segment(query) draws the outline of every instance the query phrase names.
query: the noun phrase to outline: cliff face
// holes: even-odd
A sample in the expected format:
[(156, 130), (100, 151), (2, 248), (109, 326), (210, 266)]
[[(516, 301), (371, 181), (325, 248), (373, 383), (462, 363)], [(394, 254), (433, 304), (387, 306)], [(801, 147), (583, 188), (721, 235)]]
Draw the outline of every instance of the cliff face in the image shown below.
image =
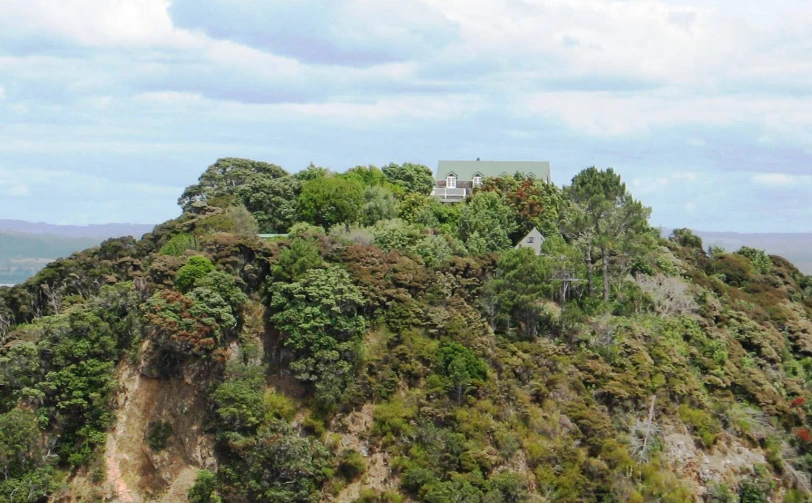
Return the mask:
[[(194, 483), (200, 469), (216, 470), (217, 465), (213, 435), (205, 432), (204, 420), (207, 410), (205, 390), (199, 389), (205, 378), (195, 374), (176, 378), (156, 378), (145, 375), (128, 361), (124, 361), (117, 367), (116, 378), (119, 384), (113, 398), (115, 418), (106, 436), (102, 459), (97, 469), (102, 473), (88, 473), (81, 471), (69, 479), (67, 487), (52, 499), (56, 501), (79, 502), (99, 499), (133, 503), (156, 501), (169, 503), (187, 501), (187, 493)], [(171, 433), (160, 449), (153, 449), (149, 443), (151, 430), (160, 424), (170, 425)]]
[[(752, 249), (708, 254), (696, 238), (685, 232), (638, 247), (633, 262), (618, 252), (606, 264), (596, 255), (591, 293), (586, 268), (573, 243), (548, 236), (542, 256), (529, 250), (469, 251), (482, 244), (476, 231), (465, 246), (434, 228), (390, 219), (366, 228), (339, 226), (329, 233), (305, 224), (270, 242), (234, 229), (244, 212), (195, 202), (183, 216), (139, 240), (121, 238), (51, 264), (31, 281), (0, 292), (0, 501), (342, 501), (506, 502), (529, 501), (639, 501), (807, 501), (810, 496), (812, 368), (812, 281), (784, 260)], [(562, 277), (580, 276), (563, 297)], [(609, 301), (599, 291), (606, 273)]]

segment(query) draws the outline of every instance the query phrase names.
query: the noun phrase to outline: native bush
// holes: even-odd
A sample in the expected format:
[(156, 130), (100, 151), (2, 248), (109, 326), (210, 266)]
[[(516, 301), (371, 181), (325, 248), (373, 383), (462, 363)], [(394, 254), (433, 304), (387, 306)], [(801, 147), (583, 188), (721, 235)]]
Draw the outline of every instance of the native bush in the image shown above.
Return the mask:
[(201, 256), (193, 256), (188, 259), (187, 263), (178, 270), (175, 276), (175, 284), (180, 291), (187, 292), (194, 286), (195, 282), (216, 269), (213, 264), (208, 258)]
[(314, 384), (316, 399), (328, 408), (337, 406), (344, 392), (353, 380), (353, 374), (360, 352), (360, 341), (366, 327), (366, 321), (359, 312), (364, 300), (359, 290), (352, 282), (347, 272), (339, 267), (331, 265), (324, 268), (308, 270), (299, 280), (292, 283), (272, 282), (268, 285), (268, 296), (270, 300), (271, 322), (285, 335), (284, 344), (294, 352), (294, 359), (291, 366), (298, 379)]

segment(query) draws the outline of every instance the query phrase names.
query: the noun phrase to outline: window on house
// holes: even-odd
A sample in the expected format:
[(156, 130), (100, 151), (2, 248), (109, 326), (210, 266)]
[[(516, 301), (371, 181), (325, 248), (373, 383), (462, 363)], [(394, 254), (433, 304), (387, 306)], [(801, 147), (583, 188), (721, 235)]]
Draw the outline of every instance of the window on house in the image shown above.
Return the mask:
[(482, 182), (482, 176), (474, 176), (473, 179), (473, 186), (476, 187), (480, 186)]
[(446, 187), (449, 188), (456, 188), (456, 176), (450, 174), (447, 178), (446, 183)]
[(526, 241), (528, 244), (532, 244), (534, 241), (534, 237), (528, 237)]

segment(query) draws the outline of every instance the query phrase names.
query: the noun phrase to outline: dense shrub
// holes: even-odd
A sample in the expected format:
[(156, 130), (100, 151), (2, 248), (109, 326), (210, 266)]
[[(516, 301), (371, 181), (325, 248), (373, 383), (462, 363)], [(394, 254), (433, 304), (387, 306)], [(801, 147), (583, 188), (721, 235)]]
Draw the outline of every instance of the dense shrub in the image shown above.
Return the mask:
[(194, 256), (189, 258), (186, 264), (177, 271), (175, 278), (175, 284), (180, 291), (187, 292), (196, 284), (194, 283), (216, 269), (213, 264), (208, 258), (201, 256)]
[(154, 421), (149, 423), (147, 433), (147, 443), (153, 451), (158, 452), (163, 450), (167, 447), (169, 438), (173, 432), (172, 424), (164, 421)]

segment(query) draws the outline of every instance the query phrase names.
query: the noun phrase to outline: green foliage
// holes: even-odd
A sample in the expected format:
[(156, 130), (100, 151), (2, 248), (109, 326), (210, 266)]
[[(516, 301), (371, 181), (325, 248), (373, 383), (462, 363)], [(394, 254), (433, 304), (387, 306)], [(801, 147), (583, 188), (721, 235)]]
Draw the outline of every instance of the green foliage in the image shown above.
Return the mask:
[(194, 484), (188, 491), (188, 499), (190, 503), (221, 503), (221, 498), (215, 493), (216, 479), (216, 475), (205, 469), (199, 471)]
[(713, 258), (712, 269), (717, 277), (729, 285), (736, 287), (746, 286), (753, 278), (753, 266), (745, 257), (735, 254), (723, 254), (721, 255), (715, 254)]
[(461, 401), (466, 389), (481, 383), (487, 378), (487, 365), (468, 348), (460, 344), (448, 341), (440, 346), (438, 354), (439, 373), (448, 378), (451, 389), (455, 392), (458, 401)]
[(375, 186), (392, 188), (395, 187), (387, 178), (381, 169), (371, 165), (367, 166), (360, 166), (360, 165), (349, 169), (344, 173), (338, 176), (348, 179), (354, 180), (360, 183), (366, 187), (371, 187)]
[(411, 246), (420, 238), (421, 234), (420, 229), (415, 226), (406, 223), (400, 220), (396, 219), (378, 222), (373, 230), (374, 242), (377, 246), (384, 250), (389, 251), (399, 249), (403, 250)]
[(737, 503), (737, 498), (734, 492), (730, 489), (728, 485), (723, 483), (710, 483), (708, 489), (707, 501), (710, 503)]
[(653, 247), (654, 235), (648, 225), (648, 220), (651, 210), (633, 198), (619, 176), (610, 168), (605, 171), (592, 167), (579, 173), (564, 191), (565, 196), (573, 203), (565, 220), (565, 233), (571, 241), (576, 243), (582, 248), (587, 269), (589, 288), (592, 289), (595, 263), (596, 259), (600, 259), (603, 299), (608, 302), (610, 294), (610, 278), (616, 261), (611, 260), (612, 255), (623, 254), (635, 256)]
[(772, 270), (773, 266), (771, 259), (764, 251), (744, 246), (740, 250), (735, 253), (748, 258), (758, 272), (762, 274), (767, 274)]
[(175, 285), (180, 291), (187, 292), (194, 286), (197, 281), (215, 270), (214, 264), (207, 258), (202, 256), (197, 255), (189, 258), (186, 264), (178, 270), (175, 276)]
[(186, 233), (181, 233), (175, 235), (163, 246), (159, 252), (160, 255), (179, 256), (184, 255), (186, 251), (196, 251), (198, 248), (198, 244), (196, 239), (192, 234)]
[(256, 218), (242, 205), (234, 205), (227, 207), (223, 212), (208, 217), (204, 219), (196, 225), (196, 232), (203, 235), (221, 232), (242, 235), (255, 235), (258, 231), (258, 224)]
[(284, 233), (297, 221), (297, 209), (296, 202), (301, 189), (301, 182), (293, 176), (270, 177), (266, 176), (255, 176), (237, 188), (237, 195), (239, 199), (255, 218), (258, 231), (262, 233)]
[(187, 296), (177, 292), (162, 290), (153, 295), (146, 303), (145, 318), (157, 348), (168, 359), (165, 363), (170, 371), (177, 365), (178, 361), (190, 356), (208, 356), (214, 351), (224, 335), (236, 326), (236, 320), (227, 302), (216, 292), (207, 288), (196, 288)]
[(411, 427), (410, 422), (417, 416), (417, 408), (398, 400), (378, 404), (375, 408), (373, 414), (375, 421), (375, 430), (380, 436), (391, 435), (393, 436), (405, 434), (411, 431)]
[(517, 228), (514, 211), (499, 194), (492, 192), (481, 192), (474, 195), (461, 210), (459, 221), (458, 234), (460, 238), (465, 244), (471, 254), (475, 255), (503, 250), (509, 248), (512, 244), (510, 236)]
[(362, 210), (361, 222), (368, 226), (373, 225), (378, 221), (396, 218), (398, 214), (397, 201), (394, 192), (385, 187), (379, 186), (369, 186), (364, 189), (364, 204)]
[(764, 466), (759, 465), (754, 467), (752, 475), (741, 480), (738, 493), (740, 503), (767, 503), (771, 501), (771, 496), (773, 489), (771, 482), (767, 477), (767, 472)]
[(189, 211), (195, 202), (204, 202), (225, 196), (235, 196), (238, 188), (251, 182), (258, 178), (278, 178), (288, 175), (281, 167), (267, 163), (237, 158), (220, 158), (200, 176), (198, 183), (187, 188), (177, 202), (185, 211)]
[(154, 421), (149, 423), (147, 433), (147, 443), (153, 451), (158, 452), (167, 448), (169, 438), (173, 432), (173, 427), (170, 423), (163, 421)]
[(295, 281), (302, 277), (309, 270), (323, 266), (323, 261), (317, 245), (313, 240), (300, 238), (295, 238), (291, 243), (289, 247), (283, 249), (280, 253), (279, 258), (272, 268), (272, 274), (278, 281)]
[[(212, 270), (194, 282), (195, 289), (207, 290), (217, 294), (230, 307), (232, 316), (236, 316), (248, 299), (247, 295), (242, 291), (245, 286), (243, 281), (232, 275), (222, 271)], [(204, 296), (199, 292), (192, 297), (201, 298)]]
[(34, 365), (26, 369), (18, 367), (25, 374), (18, 374), (13, 367), (6, 370), (7, 383), (17, 389), (19, 398), (38, 404), (37, 416), (40, 423), (60, 432), (55, 447), (61, 461), (72, 466), (85, 465), (95, 458), (96, 449), (104, 443), (106, 430), (112, 417), (110, 403), (114, 383), (113, 370), (121, 352), (110, 326), (92, 311), (76, 310), (67, 314), (45, 318), (32, 327), (32, 332), (37, 334), (37, 343), (23, 348), (13, 356), (17, 364)]
[(416, 193), (409, 193), (404, 196), (398, 207), (398, 217), (411, 224), (419, 225), (430, 228), (440, 229), (447, 234), (456, 234), (460, 213), (460, 209), (463, 205), (441, 203), (437, 198), (431, 197)]
[(367, 463), (361, 454), (354, 450), (350, 449), (342, 452), (339, 458), (339, 462), (337, 470), (338, 474), (348, 481), (354, 480), (360, 477), (367, 469)]
[(410, 248), (415, 254), (420, 256), (427, 267), (432, 268), (436, 268), (440, 266), (448, 260), (454, 255), (454, 249), (446, 236), (438, 235), (426, 235), (413, 244)]
[(264, 402), (266, 422), (269, 422), (273, 418), (281, 419), (285, 421), (291, 421), (294, 417), (296, 413), (296, 405), (293, 400), (282, 394), (274, 392), (270, 390), (266, 390), (264, 396)]
[(364, 203), (364, 189), (362, 185), (355, 181), (337, 177), (319, 177), (304, 183), (298, 201), (298, 212), (301, 219), (312, 224), (327, 228), (337, 224), (351, 224), (361, 220)]
[(517, 222), (517, 228), (512, 237), (515, 242), (535, 227), (541, 231), (543, 235), (551, 236), (558, 233), (560, 217), (565, 205), (561, 190), (553, 184), (521, 176), (504, 175), (500, 177), (486, 178), (478, 191), (496, 192), (502, 195), (514, 211)]
[[(201, 471), (189, 494), (190, 501), (318, 501), (334, 498), (367, 471), (367, 461), (345, 441), (358, 437), (375, 457), (373, 476), (384, 459), (400, 486), (360, 492), (359, 501), (472, 501), (480, 503), (532, 501), (694, 502), (696, 485), (672, 469), (663, 428), (687, 429), (703, 449), (741, 444), (770, 464), (743, 475), (728, 469), (718, 478), (736, 485), (708, 487), (708, 501), (768, 501), (779, 486), (787, 501), (801, 501), (812, 458), (812, 369), (810, 324), (812, 281), (782, 259), (754, 251), (704, 256), (701, 241), (682, 228), (664, 242), (646, 224), (647, 209), (631, 198), (615, 172), (584, 171), (565, 191), (518, 176), (489, 179), (466, 204), (441, 204), (414, 185), (422, 169), (358, 167), (339, 175), (314, 166), (294, 176), (251, 161), (222, 161), (185, 195), (188, 212), (139, 241), (115, 240), (51, 264), (30, 282), (0, 292), (0, 501), (60, 499), (58, 480), (103, 482), (102, 452), (115, 410), (116, 372), (138, 371), (162, 384), (156, 410), (135, 411), (155, 420), (142, 433), (146, 444), (172, 458), (180, 423), (168, 422), (192, 402), (196, 416), (184, 419), (184, 434), (213, 433), (217, 473)], [(332, 187), (337, 183), (352, 187), (353, 196), (336, 195), (337, 208), (350, 201), (358, 213), (325, 230), (296, 219), (302, 185)], [(235, 234), (254, 231), (223, 216), (241, 205), (267, 229), (290, 230), (290, 236), (266, 241)], [(510, 247), (531, 226), (542, 228), (546, 238), (539, 255)], [(606, 279), (611, 302), (587, 294)], [(663, 304), (683, 297), (696, 303), (685, 309), (665, 309)], [(585, 278), (565, 291), (561, 277)], [(203, 389), (207, 398), (202, 409), (193, 395)], [(646, 421), (653, 394), (656, 398), (652, 424)], [(217, 231), (194, 244), (188, 237)]]
[(391, 162), (390, 164), (382, 168), (383, 174), (389, 182), (404, 189), (408, 193), (415, 193), (425, 195), (429, 195), (435, 184), (434, 176), (432, 170), (424, 165), (409, 163), (404, 163), (400, 165)]
[(329, 451), (318, 440), (298, 436), (288, 424), (275, 421), (269, 425), (261, 427), (255, 437), (234, 436), (227, 441), (226, 447), (230, 452), (230, 463), (220, 469), (220, 483), (217, 488), (226, 501), (264, 501), (274, 503), (314, 503), (320, 500), (320, 489), (331, 473), (332, 460)]
[(37, 501), (47, 496), (57, 488), (56, 476), (52, 467), (53, 459), (46, 456), (46, 447), (45, 440), (41, 434), (36, 417), (31, 412), (15, 409), (0, 415), (0, 473), (4, 476), (0, 483), (0, 501), (14, 501), (13, 495), (26, 496), (27, 501)]
[(357, 503), (402, 503), (404, 500), (403, 496), (396, 492), (391, 490), (380, 493), (372, 489), (362, 489)]
[(271, 322), (286, 336), (284, 344), (294, 352), (295, 358), (291, 366), (300, 380), (314, 383), (316, 399), (327, 408), (337, 406), (345, 390), (353, 380), (353, 373), (360, 354), (360, 342), (366, 326), (364, 318), (358, 311), (365, 300), (344, 269), (332, 265), (325, 268), (308, 270), (298, 281), (292, 283), (276, 282), (269, 284), (268, 291), (270, 300)]
[(310, 181), (317, 179), (331, 176), (330, 170), (326, 168), (318, 166), (311, 162), (306, 168), (299, 171), (293, 175), (295, 179), (301, 182), (305, 182)]
[(673, 229), (669, 239), (679, 244), (680, 246), (688, 248), (696, 248), (702, 251), (703, 247), (702, 239), (694, 234), (690, 229), (686, 228)]
[(509, 250), (501, 255), (494, 276), (485, 284), (481, 300), (486, 316), (497, 331), (507, 335), (517, 333), (524, 337), (536, 337), (539, 332), (539, 323), (544, 311), (539, 303), (543, 297), (551, 295), (553, 285), (549, 280), (552, 272), (549, 259), (537, 256), (531, 248), (522, 248), (515, 250)]
[(264, 397), (265, 379), (265, 368), (261, 366), (247, 365), (236, 360), (228, 361), (225, 380), (211, 393), (210, 397), (215, 406), (219, 429), (224, 431), (246, 433), (252, 433), (266, 419), (266, 405)]
[(681, 420), (694, 431), (701, 441), (704, 447), (709, 448), (715, 443), (717, 435), (720, 429), (717, 421), (708, 413), (702, 410), (692, 408), (683, 403), (679, 408), (679, 415)]

